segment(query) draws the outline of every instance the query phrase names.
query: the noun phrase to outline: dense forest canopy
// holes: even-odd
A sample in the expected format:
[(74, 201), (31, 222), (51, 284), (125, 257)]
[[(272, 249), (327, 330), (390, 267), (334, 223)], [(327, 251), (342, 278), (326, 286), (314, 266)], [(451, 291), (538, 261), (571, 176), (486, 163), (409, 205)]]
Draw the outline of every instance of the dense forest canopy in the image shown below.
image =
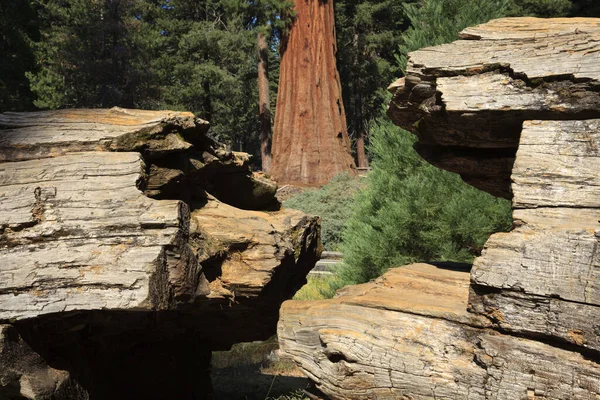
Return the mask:
[[(280, 0), (33, 0), (29, 1), (2, 1), (0, 16), (2, 35), (0, 47), (4, 56), (0, 63), (0, 111), (115, 106), (155, 109), (190, 110), (211, 122), (214, 135), (229, 143), (233, 149), (247, 151), (259, 157), (258, 74), (257, 38), (261, 32), (267, 39), (271, 115), (275, 113), (274, 106), (277, 88), (280, 35), (293, 19), (293, 2)], [(432, 0), (410, 1), (378, 0), (337, 0), (335, 4), (339, 67), (349, 130), (354, 139), (365, 139), (373, 122), (382, 115), (386, 97), (385, 86), (401, 73), (403, 55), (438, 34), (451, 19), (461, 17), (456, 10), (468, 10), (474, 14), (486, 7), (495, 8), (495, 16), (513, 15), (558, 16), (579, 15), (600, 16), (600, 6), (593, 0)]]

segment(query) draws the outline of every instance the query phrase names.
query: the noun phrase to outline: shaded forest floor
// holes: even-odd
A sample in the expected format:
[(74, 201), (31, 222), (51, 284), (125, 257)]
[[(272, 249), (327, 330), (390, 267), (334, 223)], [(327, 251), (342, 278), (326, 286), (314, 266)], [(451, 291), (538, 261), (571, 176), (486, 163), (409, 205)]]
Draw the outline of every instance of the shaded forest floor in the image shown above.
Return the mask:
[(298, 400), (306, 398), (300, 392), (307, 387), (309, 381), (295, 365), (291, 360), (279, 359), (277, 354), (278, 346), (276, 338), (272, 338), (264, 342), (236, 344), (229, 352), (213, 352), (213, 359), (212, 380), (214, 392), (214, 398), (220, 400), (263, 400), (267, 399), (290, 400)]

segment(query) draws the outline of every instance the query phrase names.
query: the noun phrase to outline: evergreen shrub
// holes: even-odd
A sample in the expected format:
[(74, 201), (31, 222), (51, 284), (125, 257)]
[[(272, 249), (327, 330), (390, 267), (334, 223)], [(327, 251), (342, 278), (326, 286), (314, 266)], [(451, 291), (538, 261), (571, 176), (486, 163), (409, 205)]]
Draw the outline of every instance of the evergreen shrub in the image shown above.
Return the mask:
[(339, 250), (342, 239), (342, 231), (345, 224), (352, 212), (352, 205), (355, 197), (364, 183), (360, 177), (354, 177), (346, 173), (337, 176), (326, 185), (318, 189), (310, 189), (302, 192), (283, 202), (285, 207), (300, 210), (312, 215), (317, 215), (321, 217), (322, 233), (322, 241), (325, 249), (331, 251)]
[(458, 175), (435, 168), (420, 157), (413, 148), (415, 140), (413, 135), (395, 126), (389, 121), (383, 121), (372, 130), (370, 150), (373, 157), (373, 169), (367, 177), (367, 187), (358, 194), (350, 217), (343, 232), (344, 265), (338, 272), (339, 279), (329, 291), (346, 284), (362, 283), (379, 276), (389, 268), (416, 262), (450, 261), (471, 263), (475, 256), (479, 255), (485, 242), (492, 233), (510, 230), (512, 225), (510, 202), (490, 195), (464, 183)]

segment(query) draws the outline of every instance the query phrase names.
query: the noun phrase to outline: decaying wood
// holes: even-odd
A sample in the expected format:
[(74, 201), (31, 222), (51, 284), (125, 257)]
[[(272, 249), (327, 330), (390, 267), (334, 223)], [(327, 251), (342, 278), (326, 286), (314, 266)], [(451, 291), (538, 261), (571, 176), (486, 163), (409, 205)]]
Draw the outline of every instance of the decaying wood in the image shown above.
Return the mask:
[(227, 348), (236, 342), (266, 339), (275, 332), (280, 303), (295, 294), (320, 254), (319, 219), (294, 211), (263, 212), (256, 209), (279, 209), (274, 181), (250, 171), (250, 155), (230, 152), (207, 136), (207, 124), (188, 113), (115, 109), (108, 110), (67, 110), (33, 113), (0, 113), (0, 322), (0, 372), (0, 396), (24, 396), (31, 399), (94, 398), (130, 399), (143, 393), (143, 398), (203, 398), (209, 395), (207, 381), (211, 350)]
[(524, 123), (512, 176), (513, 205), (515, 209), (514, 218), (518, 226), (512, 232), (495, 234), (488, 241), (482, 256), (475, 261), (471, 282), (476, 286), (470, 298), (472, 310), (486, 315), (500, 327), (518, 332), (551, 336), (581, 346), (600, 351), (600, 332), (598, 322), (600, 318), (600, 253), (598, 249), (600, 245), (600, 120), (579, 121), (528, 121)]
[[(336, 298), (322, 302), (284, 302), (278, 331), (282, 347), (325, 394), (337, 399), (373, 398), (432, 399), (600, 399), (600, 167), (600, 40), (600, 21), (592, 19), (544, 20), (526, 18), (499, 20), (465, 30), (460, 41), (411, 53), (406, 77), (389, 86), (394, 95), (388, 114), (396, 123), (418, 135), (417, 151), (435, 165), (461, 174), (464, 180), (493, 194), (512, 198), (514, 230), (492, 235), (480, 257), (476, 259), (471, 273), (439, 270), (423, 265), (396, 268), (374, 282), (341, 290)], [(448, 273), (457, 276), (448, 282)]]
[[(9, 325), (0, 325), (0, 364), (4, 368), (0, 368), (0, 397), (4, 399), (20, 398), (35, 399), (71, 400), (75, 399), (88, 400), (87, 392), (72, 379), (68, 371), (53, 368), (23, 340), (15, 328)], [(13, 388), (5, 384), (10, 382), (19, 382)]]
[(335, 36), (334, 10), (333, 1), (309, 0), (297, 0), (294, 7), (295, 17), (288, 36), (283, 39), (279, 85), (273, 136), (271, 175), (281, 184), (323, 185), (336, 175), (343, 172), (355, 173), (355, 165), (350, 153), (350, 141), (348, 136), (339, 75), (337, 70), (335, 54), (337, 50)]
[(600, 397), (600, 366), (577, 353), (532, 340), (505, 335), (485, 328), (485, 322), (477, 315), (466, 313), (466, 294), (469, 284), (469, 273), (447, 270), (423, 264), (418, 264), (391, 270), (375, 282), (350, 288), (331, 301), (290, 301), (283, 304), (278, 331), (281, 346), (326, 395), (338, 399), (396, 399), (400, 398), (423, 399), (513, 399), (541, 397), (548, 399), (586, 399)]
[[(406, 76), (389, 88), (395, 94), (387, 112), (393, 121), (416, 134), (420, 138), (416, 148), (423, 157), (441, 168), (459, 173), (466, 182), (493, 194), (510, 198), (509, 179), (523, 120), (567, 119), (576, 120), (600, 117), (600, 43), (597, 39), (600, 27), (596, 19), (567, 19), (547, 20), (531, 18), (507, 18), (465, 30), (463, 39), (450, 44), (423, 49), (410, 54)], [(495, 167), (494, 178), (471, 167), (474, 159), (492, 159)]]
[(142, 173), (142, 161), (138, 153), (77, 153), (49, 159), (0, 164), (0, 208), (2, 212), (2, 235), (0, 242), (0, 320), (15, 320), (34, 317), (43, 314), (77, 310), (112, 309), (161, 309), (174, 307), (176, 295), (193, 299), (200, 282), (200, 266), (185, 241), (189, 233), (189, 210), (184, 203), (177, 201), (158, 201), (147, 198), (135, 186)]
[[(315, 227), (318, 223), (318, 217), (309, 217), (298, 211), (286, 210), (270, 214), (253, 211), (240, 210), (210, 198), (206, 205), (192, 213), (192, 230), (194, 234), (193, 241), (198, 244), (198, 253), (200, 261), (210, 282), (210, 298), (222, 297), (238, 301), (242, 298), (259, 298), (268, 285), (283, 285), (277, 291), (293, 293), (298, 290), (304, 279), (317, 260), (313, 252), (311, 260), (298, 259), (312, 255), (307, 250), (311, 247), (317, 247), (319, 238)], [(299, 286), (285, 288), (291, 282)], [(291, 275), (296, 275), (297, 279), (290, 279)]]

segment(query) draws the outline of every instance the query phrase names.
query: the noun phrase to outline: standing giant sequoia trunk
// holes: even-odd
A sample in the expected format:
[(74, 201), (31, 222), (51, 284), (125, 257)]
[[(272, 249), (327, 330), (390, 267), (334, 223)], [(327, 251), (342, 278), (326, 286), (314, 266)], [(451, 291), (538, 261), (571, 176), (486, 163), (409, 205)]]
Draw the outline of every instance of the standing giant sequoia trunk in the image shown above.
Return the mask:
[(350, 147), (341, 92), (341, 86), (335, 58), (336, 48), (335, 31), (332, 0), (302, 0), (295, 3), (296, 19), (288, 35), (282, 43), (282, 54), (276, 116), (275, 121), (271, 171), (271, 175), (281, 183), (311, 184), (316, 185), (326, 183), (337, 174), (346, 171), (353, 173), (355, 168), (350, 152)]

